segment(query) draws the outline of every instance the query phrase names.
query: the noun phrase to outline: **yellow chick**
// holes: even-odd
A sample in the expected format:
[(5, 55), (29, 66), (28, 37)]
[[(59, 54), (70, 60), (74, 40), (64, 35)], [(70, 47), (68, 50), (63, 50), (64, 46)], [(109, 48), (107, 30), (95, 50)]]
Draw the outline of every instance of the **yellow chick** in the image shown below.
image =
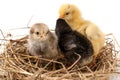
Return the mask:
[(74, 30), (80, 33), (81, 33), (89, 39), (92, 43), (94, 50), (94, 59), (96, 58), (99, 53), (100, 49), (104, 46), (105, 39), (103, 38), (105, 37), (104, 33), (100, 30), (98, 26), (91, 22), (82, 18), (82, 15), (80, 11), (77, 6), (76, 6), (72, 4), (63, 4), (59, 9), (59, 18), (61, 18), (65, 19), (70, 26), (71, 26), (72, 30)]

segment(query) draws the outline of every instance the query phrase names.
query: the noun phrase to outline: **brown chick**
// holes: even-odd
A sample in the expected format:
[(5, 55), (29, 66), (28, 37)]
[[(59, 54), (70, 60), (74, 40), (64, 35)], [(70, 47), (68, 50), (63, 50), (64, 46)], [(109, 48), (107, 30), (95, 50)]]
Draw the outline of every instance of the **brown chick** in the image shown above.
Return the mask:
[(58, 54), (58, 50), (57, 45), (58, 45), (57, 38), (55, 34), (51, 32), (50, 31), (47, 25), (43, 23), (37, 23), (33, 25), (30, 30), (28, 42), (28, 49), (31, 55), (35, 56), (39, 56), (45, 58), (51, 59), (55, 59)]
[(94, 50), (94, 59), (96, 58), (99, 53), (100, 49), (104, 46), (105, 39), (103, 38), (105, 37), (104, 33), (100, 30), (98, 26), (91, 22), (82, 18), (82, 15), (80, 11), (77, 6), (76, 6), (72, 4), (64, 4), (60, 7), (59, 12), (59, 18), (61, 18), (65, 19), (70, 26), (71, 26), (72, 30), (74, 30), (80, 33), (81, 33), (89, 39), (92, 43)]

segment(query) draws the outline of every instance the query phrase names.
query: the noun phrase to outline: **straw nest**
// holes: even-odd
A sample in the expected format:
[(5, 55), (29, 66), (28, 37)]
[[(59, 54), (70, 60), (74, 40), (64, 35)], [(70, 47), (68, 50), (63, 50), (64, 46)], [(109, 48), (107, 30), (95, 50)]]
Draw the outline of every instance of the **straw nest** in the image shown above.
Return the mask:
[[(106, 40), (105, 45), (101, 50), (99, 55), (97, 56), (96, 63), (93, 65), (80, 67), (76, 65), (77, 61), (72, 64), (68, 66), (67, 63), (67, 62), (64, 58), (64, 57), (60, 59), (57, 61), (45, 59), (35, 56), (30, 56), (28, 51), (27, 50), (26, 46), (27, 44), (27, 36), (20, 39), (7, 41), (9, 42), (3, 46), (5, 46), (4, 52), (1, 54), (0, 59), (0, 69), (1, 73), (0, 75), (0, 79), (5, 80), (42, 80), (103, 80), (108, 78), (110, 73), (116, 72), (117, 62), (117, 54), (120, 52), (116, 50), (115, 45), (115, 40), (111, 38), (109, 38), (110, 34), (109, 36), (106, 36)], [(39, 61), (46, 61), (46, 63), (44, 65), (39, 63), (41, 62)]]

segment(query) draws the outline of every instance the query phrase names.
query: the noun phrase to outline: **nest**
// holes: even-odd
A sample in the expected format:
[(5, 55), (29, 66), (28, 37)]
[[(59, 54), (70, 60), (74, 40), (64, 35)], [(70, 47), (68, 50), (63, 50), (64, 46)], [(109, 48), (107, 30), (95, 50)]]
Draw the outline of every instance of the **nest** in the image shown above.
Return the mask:
[[(108, 38), (108, 35), (106, 39), (105, 46), (100, 50), (100, 54), (99, 54), (96, 59), (96, 63), (93, 65), (80, 67), (76, 65), (76, 63), (77, 61), (72, 64), (68, 66), (66, 61), (63, 56), (63, 58), (55, 61), (56, 60), (51, 60), (42, 58), (35, 56), (30, 56), (28, 51), (27, 50), (26, 46), (27, 42), (27, 37), (22, 38), (20, 39), (7, 41), (9, 42), (3, 46), (5, 46), (4, 52), (0, 55), (0, 70), (2, 73), (0, 76), (1, 79), (4, 80), (97, 80), (95, 79), (101, 80), (108, 79), (109, 75), (112, 73), (116, 72), (117, 66), (117, 60), (118, 62), (117, 56), (119, 52), (119, 51), (116, 50), (115, 45), (115, 40), (111, 39), (113, 38)], [(41, 59), (42, 61), (46, 61), (46, 63), (44, 64), (40, 64)]]

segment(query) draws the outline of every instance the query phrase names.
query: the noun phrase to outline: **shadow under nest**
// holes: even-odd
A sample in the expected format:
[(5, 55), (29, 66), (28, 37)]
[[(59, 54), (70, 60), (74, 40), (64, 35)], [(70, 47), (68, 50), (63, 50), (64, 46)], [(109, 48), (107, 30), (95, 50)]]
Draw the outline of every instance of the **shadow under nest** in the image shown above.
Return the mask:
[[(105, 74), (113, 72), (115, 70), (116, 70), (117, 59), (116, 58), (118, 53), (119, 52), (115, 50), (114, 42), (113, 39), (109, 38), (106, 38), (105, 46), (101, 49), (100, 53), (97, 57), (96, 59), (96, 63), (93, 65), (80, 67), (76, 65), (76, 63), (71, 64), (69, 65), (67, 60), (63, 57), (55, 61), (42, 58), (35, 56), (30, 56), (28, 51), (27, 50), (26, 46), (27, 44), (27, 37), (23, 38), (15, 40), (10, 40), (10, 42), (9, 43), (5, 45), (5, 49), (3, 54), (1, 54), (0, 61), (1, 61), (0, 66), (0, 67), (5, 73), (5, 75), (1, 76), (2, 79), (7, 80), (29, 80), (27, 79), (34, 80), (59, 80), (63, 79), (76, 80), (81, 79), (81, 80), (85, 79), (89, 79), (91, 80), (95, 78), (96, 77), (104, 77), (105, 75)], [(46, 63), (41, 63), (39, 62), (43, 61)]]

